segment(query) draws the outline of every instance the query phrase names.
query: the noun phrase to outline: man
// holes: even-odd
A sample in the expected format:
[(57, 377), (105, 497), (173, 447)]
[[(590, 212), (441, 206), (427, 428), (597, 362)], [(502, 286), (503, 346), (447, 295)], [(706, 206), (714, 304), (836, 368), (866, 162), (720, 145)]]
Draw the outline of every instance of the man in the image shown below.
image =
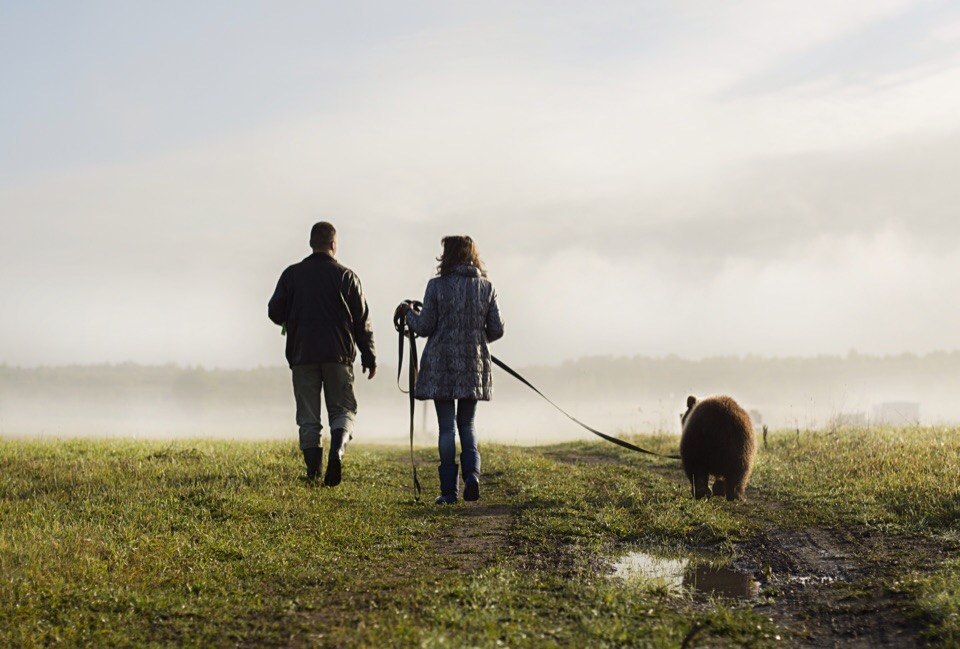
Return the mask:
[(318, 222), (312, 228), (309, 242), (314, 253), (283, 271), (268, 307), (268, 315), (271, 321), (286, 328), (286, 357), (292, 371), (299, 439), (309, 480), (317, 479), (322, 465), (320, 399), (324, 392), (330, 429), (330, 449), (324, 484), (332, 487), (341, 483), (344, 448), (352, 436), (352, 426), (357, 410), (353, 389), (355, 346), (360, 350), (362, 369), (372, 380), (376, 372), (375, 350), (368, 309), (357, 275), (336, 261), (337, 239), (335, 227), (328, 222)]

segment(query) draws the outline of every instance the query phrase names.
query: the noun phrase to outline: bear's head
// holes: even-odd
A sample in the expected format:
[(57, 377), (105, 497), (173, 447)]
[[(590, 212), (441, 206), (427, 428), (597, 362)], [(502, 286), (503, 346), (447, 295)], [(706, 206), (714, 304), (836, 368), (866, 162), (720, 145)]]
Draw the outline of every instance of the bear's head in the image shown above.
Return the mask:
[(686, 412), (681, 415), (681, 424), (684, 425), (688, 417), (694, 406), (696, 405), (697, 401), (696, 397), (691, 395), (687, 399), (687, 408)]

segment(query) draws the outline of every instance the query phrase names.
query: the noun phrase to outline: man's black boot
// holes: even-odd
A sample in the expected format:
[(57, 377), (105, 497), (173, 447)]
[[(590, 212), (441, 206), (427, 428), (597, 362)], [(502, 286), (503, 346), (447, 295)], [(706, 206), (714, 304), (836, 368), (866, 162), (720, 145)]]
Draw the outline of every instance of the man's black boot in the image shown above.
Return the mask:
[(314, 480), (318, 478), (322, 464), (322, 459), (323, 451), (321, 447), (302, 449), (303, 456), (307, 471), (306, 480)]
[(335, 429), (331, 431), (331, 439), (330, 452), (326, 472), (324, 478), (324, 485), (332, 487), (339, 485), (342, 479), (342, 461), (345, 443), (343, 429)]

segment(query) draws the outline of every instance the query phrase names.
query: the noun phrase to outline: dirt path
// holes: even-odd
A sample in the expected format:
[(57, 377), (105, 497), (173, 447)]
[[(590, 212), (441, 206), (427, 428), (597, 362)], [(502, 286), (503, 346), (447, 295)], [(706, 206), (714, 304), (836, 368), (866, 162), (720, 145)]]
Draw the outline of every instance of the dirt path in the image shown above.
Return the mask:
[(297, 613), (300, 619), (317, 630), (313, 633), (292, 635), (287, 646), (342, 646), (342, 638), (328, 637), (323, 632), (324, 622), (349, 620), (358, 627), (364, 625), (366, 612), (376, 609), (407, 606), (412, 596), (423, 591), (427, 582), (438, 583), (451, 574), (477, 571), (493, 563), (508, 549), (515, 511), (507, 505), (489, 503), (497, 501), (498, 476), (495, 472), (485, 477), (480, 502), (462, 503), (442, 509), (433, 503), (433, 495), (423, 493), (424, 503), (411, 506), (410, 515), (417, 517), (442, 516), (447, 519), (437, 532), (422, 539), (427, 551), (417, 558), (400, 563), (390, 558), (371, 557), (367, 570), (371, 578), (363, 580), (365, 587), (347, 592), (330, 592), (322, 594), (315, 605)]
[[(502, 499), (498, 497), (501, 476), (500, 472), (491, 472), (484, 475), (481, 487), (481, 500), (473, 503), (463, 502), (437, 511), (450, 517), (450, 524), (429, 540), (429, 544), (449, 569), (461, 571), (474, 571), (489, 565), (508, 549), (511, 531), (516, 511), (511, 507), (502, 503)], [(432, 504), (433, 496), (424, 494), (427, 507), (440, 507)]]
[(508, 505), (465, 504), (454, 511), (456, 522), (437, 536), (430, 539), (430, 546), (445, 559), (444, 563), (452, 563), (455, 569), (462, 571), (472, 571), (485, 567), (507, 548), (514, 515), (514, 511)]

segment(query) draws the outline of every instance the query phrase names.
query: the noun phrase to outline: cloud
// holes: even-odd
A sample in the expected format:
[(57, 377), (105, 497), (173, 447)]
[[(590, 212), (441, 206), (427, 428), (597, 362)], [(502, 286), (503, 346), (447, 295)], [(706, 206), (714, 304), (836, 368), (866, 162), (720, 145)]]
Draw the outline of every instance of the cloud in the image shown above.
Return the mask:
[(776, 93), (800, 87), (828, 84), (835, 88), (884, 85), (892, 78), (900, 78), (906, 73), (924, 70), (928, 73), (942, 66), (945, 60), (955, 67), (960, 45), (945, 27), (960, 19), (960, 11), (954, 3), (935, 1), (916, 3), (876, 14), (868, 21), (854, 29), (781, 56), (771, 65), (738, 81), (721, 92), (721, 96), (730, 97)]
[[(305, 255), (308, 226), (320, 217), (335, 221), (342, 235), (341, 257), (359, 272), (374, 308), (380, 345), (389, 355), (392, 305), (423, 290), (444, 233), (475, 235), (503, 298), (509, 333), (501, 348), (519, 362), (556, 360), (592, 353), (792, 353), (886, 351), (960, 346), (940, 297), (958, 288), (947, 268), (957, 258), (956, 182), (960, 69), (943, 53), (938, 71), (865, 87), (806, 78), (765, 92), (723, 96), (721, 91), (786, 60), (874, 30), (869, 26), (903, 13), (901, 2), (832, 4), (816, 3), (773, 8), (773, 4), (703, 5), (679, 12), (668, 4), (563, 5), (548, 15), (497, 4), (454, 9), (433, 21), (404, 23), (406, 32), (353, 44), (348, 81), (320, 75), (316, 93), (305, 93), (303, 109), (280, 117), (269, 110), (198, 139), (123, 159), (14, 178), (0, 187), (4, 236), (0, 241), (0, 361), (23, 363), (122, 360), (237, 366), (281, 362), (279, 333), (264, 319), (265, 303), (282, 268)], [(943, 321), (884, 317), (901, 303), (921, 314), (936, 309)], [(299, 84), (314, 78), (299, 68), (291, 73)]]

